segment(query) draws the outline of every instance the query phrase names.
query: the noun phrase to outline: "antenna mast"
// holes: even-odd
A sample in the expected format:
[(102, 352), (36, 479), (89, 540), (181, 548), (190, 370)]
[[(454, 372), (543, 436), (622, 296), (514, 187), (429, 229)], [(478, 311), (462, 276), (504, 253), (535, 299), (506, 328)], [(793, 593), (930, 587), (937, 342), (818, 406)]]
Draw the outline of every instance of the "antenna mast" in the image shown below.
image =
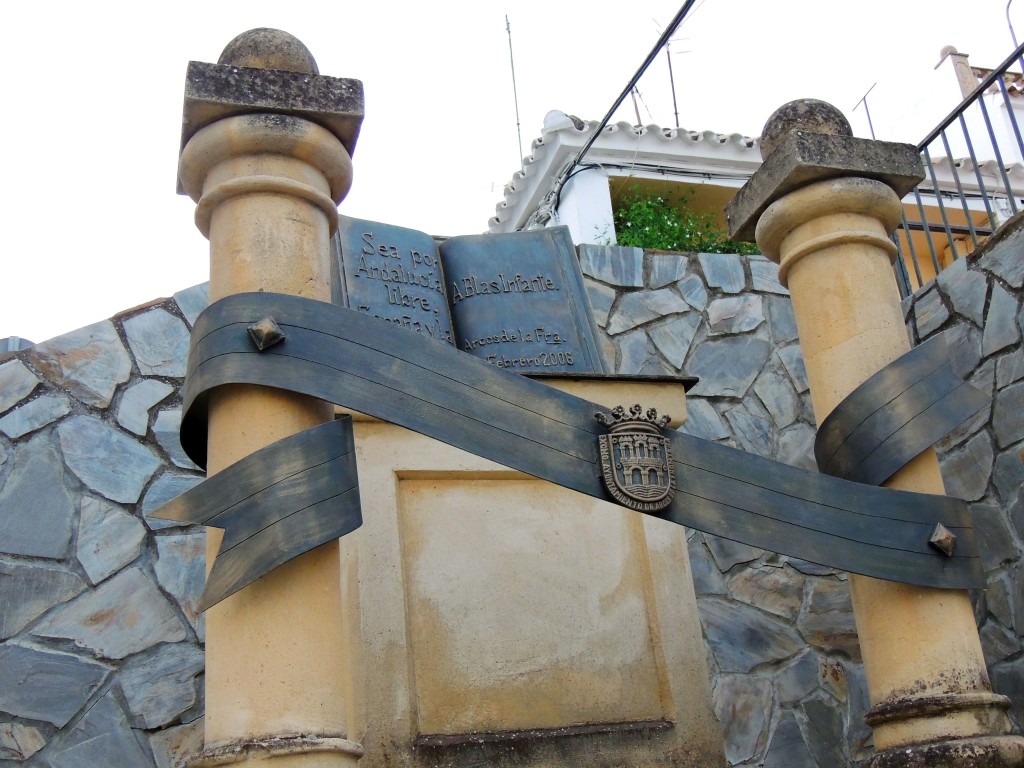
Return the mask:
[(867, 98), (868, 96), (877, 84), (876, 81), (868, 90), (857, 104), (853, 107), (852, 111), (856, 111), (859, 106), (863, 104), (867, 118), (869, 129), (872, 139), (875, 139), (875, 133), (868, 105)]
[(519, 155), (521, 167), (521, 171), (524, 171), (520, 121), (514, 63), (514, 57), (512, 43), (510, 24), (507, 13), (505, 19), (509, 45), (511, 70), (515, 108)]
[(680, 129), (678, 106), (676, 96), (676, 90), (674, 82), (674, 76), (670, 48), (671, 40), (667, 40), (665, 46), (665, 51), (667, 59), (670, 78), (675, 119), (675, 125), (676, 129)]
[(637, 98), (638, 90), (635, 85), (631, 91), (631, 95), (636, 117), (636, 127), (638, 128), (642, 126), (642, 122), (639, 110)]

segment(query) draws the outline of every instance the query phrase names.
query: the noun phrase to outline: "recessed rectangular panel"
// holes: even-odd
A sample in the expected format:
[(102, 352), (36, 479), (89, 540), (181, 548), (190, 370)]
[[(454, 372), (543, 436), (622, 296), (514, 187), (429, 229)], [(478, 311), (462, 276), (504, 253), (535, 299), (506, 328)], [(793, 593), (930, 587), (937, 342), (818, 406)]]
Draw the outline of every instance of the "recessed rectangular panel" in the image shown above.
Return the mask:
[(647, 553), (639, 518), (606, 503), (534, 480), (485, 480), (407, 479), (399, 480), (399, 511), (418, 734), (459, 734), (665, 720), (662, 692), (668, 689), (658, 663), (644, 563)]

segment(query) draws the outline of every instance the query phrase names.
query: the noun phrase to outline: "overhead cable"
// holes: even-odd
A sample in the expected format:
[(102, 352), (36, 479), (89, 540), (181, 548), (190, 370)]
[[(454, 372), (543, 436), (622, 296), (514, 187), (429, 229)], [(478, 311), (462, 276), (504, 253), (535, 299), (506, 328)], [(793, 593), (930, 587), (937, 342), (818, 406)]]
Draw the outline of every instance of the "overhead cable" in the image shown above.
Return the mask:
[(600, 123), (594, 130), (591, 135), (572, 161), (558, 176), (553, 189), (556, 208), (563, 187), (573, 170), (591, 148), (599, 135), (609, 123), (614, 114), (667, 43), (676, 31), (697, 0), (686, 0), (675, 16), (663, 32), (655, 45), (617, 98)]

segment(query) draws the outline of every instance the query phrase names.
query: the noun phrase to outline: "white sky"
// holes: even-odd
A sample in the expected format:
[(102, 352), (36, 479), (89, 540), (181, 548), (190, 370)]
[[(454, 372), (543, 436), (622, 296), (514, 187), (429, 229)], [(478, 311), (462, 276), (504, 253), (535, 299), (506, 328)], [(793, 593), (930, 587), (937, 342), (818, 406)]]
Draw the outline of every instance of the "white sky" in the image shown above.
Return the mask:
[[(229, 39), (252, 26), (278, 27), (294, 34), (312, 50), (323, 74), (364, 80), (367, 113), (354, 159), (356, 180), (341, 212), (445, 235), (482, 232), (519, 162), (505, 14), (512, 26), (524, 155), (550, 109), (600, 120), (681, 4), (681, 0), (505, 0), (466, 0), (343, 2), (184, 0), (168, 3), (96, 2), (8, 3), (0, 14), (6, 38), (0, 48), (6, 105), (0, 133), (5, 148), (0, 263), (0, 338), (14, 334), (38, 342), (207, 279), (207, 244), (192, 224), (193, 202), (174, 194), (185, 66), (189, 59), (214, 62)], [(688, 17), (671, 48), (682, 127), (756, 136), (768, 115), (787, 100), (809, 96), (829, 100), (848, 114), (858, 135), (869, 135), (858, 100), (877, 81), (868, 101), (878, 138), (917, 142), (959, 102), (950, 62), (933, 71), (943, 45), (953, 44), (979, 66), (995, 66), (1013, 50), (1004, 0), (704, 0)], [(644, 123), (675, 124), (664, 52), (640, 85)], [(1024, 0), (1018, 0), (1009, 13), (1019, 37), (1024, 37)], [(616, 119), (636, 120), (628, 98)]]

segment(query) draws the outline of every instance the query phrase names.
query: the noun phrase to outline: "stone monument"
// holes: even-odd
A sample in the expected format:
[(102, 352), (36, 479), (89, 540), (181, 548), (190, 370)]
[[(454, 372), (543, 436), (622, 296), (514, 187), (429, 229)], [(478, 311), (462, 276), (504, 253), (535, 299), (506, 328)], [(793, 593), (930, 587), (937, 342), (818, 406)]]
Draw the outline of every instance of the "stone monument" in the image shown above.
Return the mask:
[[(525, 475), (404, 428), (354, 413), (364, 526), (299, 557), (217, 603), (207, 611), (207, 714), (204, 752), (193, 765), (249, 765), (268, 757), (281, 766), (556, 765), (675, 767), (722, 765), (721, 738), (711, 709), (704, 649), (689, 570), (685, 529)], [(337, 205), (347, 192), (362, 109), (361, 83), (321, 76), (301, 42), (277, 30), (252, 30), (231, 41), (217, 65), (190, 63), (186, 87), (185, 120), (179, 175), (181, 186), (197, 203), (196, 224), (211, 241), (211, 301), (245, 292), (292, 295), (327, 303), (331, 298), (330, 236), (338, 227)], [(208, 402), (208, 468), (212, 476), (264, 446), (335, 418), (334, 407), (311, 397), (253, 384), (229, 384), (211, 390)], [(686, 412), (682, 381), (617, 381), (599, 377), (544, 380), (607, 407), (638, 401), (681, 419)], [(210, 534), (209, 560), (218, 552), (219, 535)], [(554, 279), (539, 279), (541, 289), (554, 290)]]

